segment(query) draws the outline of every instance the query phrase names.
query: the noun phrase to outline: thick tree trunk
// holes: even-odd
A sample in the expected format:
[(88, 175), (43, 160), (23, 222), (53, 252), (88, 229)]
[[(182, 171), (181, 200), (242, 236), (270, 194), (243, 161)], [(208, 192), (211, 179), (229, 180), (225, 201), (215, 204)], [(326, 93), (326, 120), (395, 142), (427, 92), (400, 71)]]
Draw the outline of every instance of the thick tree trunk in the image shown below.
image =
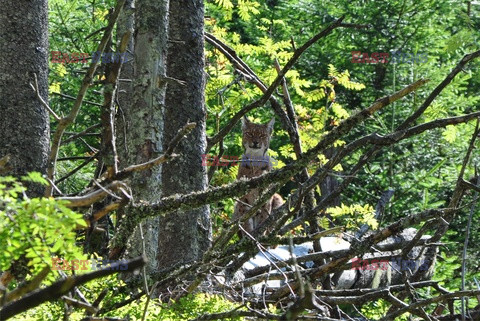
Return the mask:
[[(166, 85), (159, 84), (158, 79), (165, 78), (167, 46), (168, 12), (168, 0), (137, 0), (135, 5), (136, 9), (135, 23), (136, 27), (133, 39), (134, 53), (134, 67), (125, 66), (121, 78), (132, 77), (133, 83), (133, 88), (124, 85), (119, 89), (128, 91), (124, 94), (120, 94), (120, 108), (117, 119), (117, 124), (121, 124), (117, 130), (119, 146), (118, 150), (121, 168), (129, 165), (143, 163), (160, 155), (163, 151), (163, 117)], [(146, 220), (142, 224), (142, 232), (137, 228), (127, 247), (127, 256), (132, 257), (142, 254), (143, 248), (148, 259), (148, 271), (155, 270), (157, 265), (155, 260), (158, 246), (158, 218)], [(158, 201), (161, 196), (161, 166), (157, 166), (152, 169), (135, 173), (131, 179), (131, 185), (134, 201), (138, 202), (142, 200), (149, 202)], [(124, 215), (135, 216), (135, 211), (133, 207), (128, 207)], [(132, 18), (124, 17), (124, 23), (133, 23)], [(128, 93), (133, 91), (133, 95), (126, 97)], [(126, 4), (132, 6), (131, 1)]]
[[(11, 158), (10, 163), (13, 168), (14, 175), (19, 176), (31, 171), (37, 171), (45, 173), (49, 147), (49, 115), (28, 83), (34, 83), (34, 73), (38, 78), (38, 83), (41, 97), (48, 102), (48, 41), (47, 0), (20, 1), (12, 0), (4, 0), (0, 12), (0, 45), (2, 49), (0, 60), (0, 157), (10, 154)], [(41, 196), (43, 192), (43, 187), (36, 185), (31, 185), (28, 192), (29, 196)]]
[[(169, 31), (169, 43), (167, 69), (168, 76), (174, 78), (185, 81), (187, 85), (182, 85), (174, 81), (169, 81), (166, 97), (164, 148), (181, 127), (189, 121), (197, 123), (196, 128), (182, 141), (175, 151), (182, 156), (164, 165), (162, 169), (162, 191), (165, 196), (206, 189), (207, 185), (206, 168), (202, 166), (201, 155), (205, 153), (206, 143), (205, 129), (206, 113), (204, 105), (204, 77), (203, 0), (176, 0), (170, 2)], [(197, 209), (189, 211), (179, 211), (160, 218), (159, 246), (158, 259), (159, 268), (171, 267), (175, 264), (189, 262), (200, 259), (204, 251), (208, 248), (211, 238), (211, 229), (208, 205)]]

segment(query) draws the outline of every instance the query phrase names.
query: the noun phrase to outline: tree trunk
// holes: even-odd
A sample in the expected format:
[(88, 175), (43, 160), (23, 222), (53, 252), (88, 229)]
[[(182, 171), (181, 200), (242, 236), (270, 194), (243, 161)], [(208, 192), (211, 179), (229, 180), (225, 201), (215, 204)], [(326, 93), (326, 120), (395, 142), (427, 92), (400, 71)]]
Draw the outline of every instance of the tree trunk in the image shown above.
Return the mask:
[[(133, 89), (123, 83), (119, 91), (127, 89), (126, 94), (120, 94), (120, 106), (117, 119), (117, 124), (121, 124), (117, 130), (119, 146), (118, 150), (121, 168), (129, 165), (142, 163), (159, 156), (163, 151), (163, 117), (166, 85), (159, 84), (158, 78), (165, 78), (167, 46), (168, 14), (168, 0), (137, 0), (135, 21), (136, 27), (133, 39), (134, 60), (133, 75), (132, 70), (127, 64), (121, 78), (128, 77), (133, 77)], [(132, 257), (142, 254), (144, 249), (148, 260), (148, 272), (155, 270), (157, 265), (155, 260), (158, 246), (158, 218), (142, 221), (142, 229), (137, 228), (127, 247), (127, 256)], [(156, 166), (149, 170), (138, 172), (133, 175), (130, 180), (134, 202), (138, 202), (142, 200), (153, 203), (161, 198), (161, 166)], [(135, 216), (135, 210), (132, 206), (125, 210), (126, 215)], [(125, 17), (124, 23), (131, 23), (134, 21)], [(126, 97), (129, 92), (133, 91), (133, 95)], [(126, 5), (132, 5), (128, 1)]]
[[(168, 81), (164, 122), (164, 149), (180, 128), (189, 121), (197, 124), (196, 128), (181, 142), (175, 151), (180, 157), (164, 165), (162, 169), (162, 189), (164, 196), (207, 189), (207, 168), (202, 166), (201, 155), (205, 153), (206, 143), (206, 113), (204, 103), (204, 77), (203, 0), (175, 0), (170, 3), (169, 30), (169, 43), (167, 67), (168, 76), (174, 78), (185, 81), (187, 85), (182, 85), (174, 81)], [(211, 226), (208, 206), (204, 206), (197, 209), (188, 211), (178, 211), (160, 218), (159, 246), (158, 259), (159, 268), (170, 267), (178, 263), (185, 263), (200, 259), (203, 253), (209, 246), (211, 239)]]
[[(34, 74), (37, 74), (40, 96), (48, 102), (48, 41), (47, 0), (37, 0), (25, 2), (20, 2), (13, 0), (5, 0), (0, 11), (0, 43), (2, 50), (0, 61), (0, 156), (11, 155), (9, 164), (13, 167), (13, 175), (19, 176), (31, 171), (38, 171), (45, 174), (49, 147), (49, 115), (28, 83), (34, 83)], [(31, 184), (28, 191), (29, 196), (41, 196), (43, 192), (43, 187)]]

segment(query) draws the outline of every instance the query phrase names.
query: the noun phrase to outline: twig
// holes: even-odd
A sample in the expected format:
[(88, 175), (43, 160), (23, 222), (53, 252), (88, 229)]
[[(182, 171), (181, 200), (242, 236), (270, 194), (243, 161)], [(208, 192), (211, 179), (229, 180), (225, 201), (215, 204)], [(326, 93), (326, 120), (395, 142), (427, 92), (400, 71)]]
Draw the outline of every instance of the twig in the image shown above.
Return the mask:
[[(5, 298), (5, 302), (10, 302), (22, 296), (27, 293), (32, 291), (38, 288), (43, 280), (46, 278), (50, 271), (51, 271), (50, 266), (47, 265), (47, 266), (42, 269), (32, 280), (27, 283), (23, 285), (21, 285), (12, 291), (7, 293)], [(1, 300), (3, 300), (3, 298), (0, 299)]]
[[(90, 227), (90, 222), (95, 222), (99, 220), (109, 213), (116, 210), (125, 205), (128, 203), (128, 199), (124, 200), (122, 200), (113, 202), (105, 206), (101, 209), (94, 213), (91, 220), (87, 220), (87, 227)], [(82, 226), (81, 229), (82, 229), (86, 228)]]
[[(338, 258), (331, 261), (330, 262), (312, 270), (307, 276), (311, 278), (317, 279), (333, 271), (340, 266), (348, 262), (352, 258), (365, 252), (370, 249), (373, 245), (378, 243), (388, 237), (398, 233), (406, 227), (419, 222), (443, 215), (446, 211), (451, 209), (444, 210), (430, 210), (414, 215), (410, 215), (401, 219), (394, 223), (368, 237), (361, 241), (354, 241), (349, 250), (347, 250), (345, 254)], [(275, 300), (283, 297), (289, 293), (289, 288), (285, 285), (276, 290), (268, 299)], [(296, 284), (289, 284), (295, 290), (298, 285)]]
[[(71, 100), (76, 100), (76, 98), (72, 96), (65, 94), (54, 92), (52, 92), (53, 95), (57, 95), (63, 98), (65, 98)], [(102, 106), (102, 104), (86, 100), (82, 101), (87, 104), (93, 105), (96, 106)]]
[(133, 302), (136, 301), (142, 297), (145, 293), (146, 292), (142, 291), (138, 293), (130, 297), (130, 298), (114, 304), (113, 305), (101, 308), (97, 313), (97, 315), (104, 314), (111, 311), (116, 310)]
[(97, 312), (97, 309), (89, 304), (85, 303), (80, 301), (66, 296), (62, 296), (62, 299), (69, 305), (82, 308), (91, 313), (93, 313)]
[(381, 321), (393, 320), (397, 317), (407, 312), (411, 312), (419, 308), (430, 305), (430, 304), (449, 300), (455, 298), (460, 298), (466, 296), (475, 296), (480, 294), (480, 290), (470, 290), (466, 291), (458, 291), (453, 293), (445, 294), (435, 297), (419, 301), (412, 303), (407, 306), (388, 314), (380, 319), (378, 320)]
[(90, 131), (94, 129), (100, 128), (101, 126), (101, 124), (99, 123), (94, 125), (93, 125), (87, 128), (81, 132), (77, 133), (74, 135), (66, 139), (61, 143), (64, 144), (65, 144), (76, 139), (76, 138), (81, 137), (88, 133)]
[[(241, 317), (254, 317), (258, 319), (271, 320), (281, 320), (281, 317), (282, 316), (266, 312), (262, 312), (255, 310), (245, 311), (234, 309), (233, 310), (225, 312), (206, 314), (194, 319), (189, 320), (191, 321), (195, 321), (218, 320), (224, 320), (228, 318)], [(316, 320), (322, 320), (321, 318)]]
[(60, 121), (60, 117), (52, 110), (48, 104), (40, 95), (39, 89), (38, 86), (38, 81), (36, 73), (34, 73), (34, 81), (35, 85), (32, 85), (30, 82), (30, 86), (34, 91), (37, 97), (45, 108), (49, 111), (49, 113), (53, 116), (56, 121)]
[(58, 184), (65, 180), (76, 173), (81, 169), (87, 165), (99, 156), (97, 152), (95, 155), (89, 157), (81, 164), (75, 168), (67, 174), (61, 178), (56, 181), (55, 180), (55, 184)]
[[(480, 111), (462, 116), (440, 119), (413, 127), (406, 130), (402, 130), (394, 132), (385, 136), (381, 136), (377, 134), (371, 134), (358, 139), (339, 150), (335, 156), (328, 161), (326, 165), (318, 170), (316, 174), (312, 176), (310, 180), (304, 184), (304, 189), (308, 189), (312, 188), (322, 179), (327, 175), (327, 170), (331, 169), (337, 164), (346, 156), (350, 154), (355, 150), (368, 144), (373, 144), (374, 146), (360, 157), (359, 161), (351, 171), (349, 176), (331, 193), (321, 200), (314, 209), (297, 218), (280, 230), (280, 234), (283, 234), (302, 224), (308, 216), (314, 215), (326, 205), (330, 200), (338, 195), (350, 184), (356, 172), (361, 168), (379, 151), (382, 146), (388, 146), (397, 142), (414, 136), (431, 129), (445, 127), (449, 125), (454, 125), (467, 122), (480, 117)], [(281, 211), (282, 207), (277, 210)]]
[[(268, 262), (275, 267), (284, 278), (285, 281), (288, 285), (288, 278), (284, 272), (269, 256), (275, 257), (275, 256), (262, 246), (260, 242), (259, 242), (249, 233), (241, 226), (240, 227), (240, 228), (250, 239), (254, 241), (258, 249), (263, 255)], [(294, 297), (295, 296), (295, 292), (291, 289), (291, 293)], [(269, 255), (268, 255), (264, 252), (268, 252)]]

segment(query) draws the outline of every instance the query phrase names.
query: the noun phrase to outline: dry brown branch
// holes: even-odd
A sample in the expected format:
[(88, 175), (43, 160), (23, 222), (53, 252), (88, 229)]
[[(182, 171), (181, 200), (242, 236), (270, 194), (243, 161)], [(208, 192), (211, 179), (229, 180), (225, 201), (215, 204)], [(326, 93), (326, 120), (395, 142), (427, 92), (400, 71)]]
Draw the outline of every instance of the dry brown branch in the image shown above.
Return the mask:
[[(44, 280), (51, 270), (49, 266), (46, 266), (30, 281), (18, 287), (10, 292), (9, 291), (6, 295), (5, 302), (10, 302), (17, 299), (25, 294), (34, 290), (38, 288), (42, 281)], [(0, 302), (4, 300), (3, 298), (0, 298)]]
[(66, 296), (62, 296), (62, 299), (69, 305), (76, 307), (82, 308), (91, 313), (93, 313), (97, 312), (97, 309), (94, 307), (88, 304), (72, 298)]
[[(84, 78), (73, 107), (69, 114), (69, 115), (58, 120), (58, 125), (52, 140), (52, 145), (51, 150), (47, 164), (47, 177), (52, 181), (56, 181), (54, 179), (58, 154), (61, 143), (62, 137), (67, 127), (74, 122), (80, 110), (84, 98), (95, 73), (98, 63), (98, 61), (91, 63)], [(119, 0), (117, 3), (113, 12), (109, 18), (108, 26), (106, 27), (105, 32), (97, 49), (102, 54), (108, 41), (111, 37), (115, 23), (124, 5), (125, 0)], [(52, 195), (53, 187), (48, 185), (45, 192), (45, 196), (48, 197)]]
[(379, 320), (380, 321), (395, 320), (393, 319), (405, 313), (409, 312), (413, 313), (417, 309), (436, 303), (446, 301), (453, 299), (464, 297), (469, 297), (473, 296), (480, 295), (480, 290), (466, 290), (464, 291), (459, 291), (451, 293), (445, 294), (435, 297), (423, 300), (420, 300), (386, 315)]
[(48, 287), (31, 292), (22, 298), (7, 304), (0, 309), (0, 320), (7, 320), (13, 316), (33, 308), (47, 301), (52, 301), (59, 298), (63, 295), (67, 293), (76, 286), (86, 283), (95, 279), (101, 278), (109, 275), (121, 272), (131, 272), (141, 267), (146, 263), (146, 259), (143, 257), (138, 257), (127, 262), (127, 270), (119, 271), (120, 264), (125, 264), (123, 263), (116, 263), (107, 268), (80, 275), (70, 276), (64, 279), (58, 281)]
[(127, 177), (132, 173), (137, 171), (146, 170), (172, 159), (178, 155), (172, 153), (182, 138), (183, 139), (196, 125), (196, 123), (191, 123), (189, 122), (182, 127), (177, 133), (175, 137), (171, 141), (168, 147), (164, 153), (160, 156), (156, 158), (141, 164), (132, 165), (120, 171), (115, 175), (114, 179), (123, 179)]
[[(101, 157), (106, 168), (105, 173), (108, 178), (112, 178), (118, 171), (118, 157), (116, 149), (114, 124), (115, 120), (115, 98), (117, 94), (118, 84), (118, 80), (123, 62), (123, 59), (120, 60), (106, 66), (105, 69), (105, 76), (106, 76), (103, 93), (104, 97), (104, 101), (101, 110), (102, 136), (101, 145)], [(118, 48), (121, 53), (125, 53), (130, 39), (131, 33), (129, 30), (122, 37)]]
[(102, 199), (108, 195), (113, 191), (119, 190), (121, 188), (128, 190), (128, 186), (124, 183), (120, 181), (114, 181), (102, 189), (99, 189), (85, 195), (79, 196), (71, 196), (59, 197), (56, 199), (70, 202), (65, 205), (70, 208), (79, 207), (86, 207)]
[(77, 229), (83, 229), (91, 227), (91, 223), (96, 222), (105, 216), (109, 213), (114, 211), (126, 205), (130, 199), (131, 198), (125, 198), (124, 200), (116, 201), (109, 204), (105, 206), (101, 209), (94, 213), (91, 217), (91, 219), (86, 219), (87, 226), (77, 226)]
[(36, 73), (34, 73), (34, 84), (36, 85), (32, 85), (30, 82), (30, 86), (34, 91), (37, 97), (45, 108), (46, 108), (49, 113), (53, 116), (55, 120), (59, 121), (60, 119), (60, 118), (50, 107), (47, 102), (45, 102), (43, 98), (40, 96), (40, 92), (38, 86), (38, 81)]

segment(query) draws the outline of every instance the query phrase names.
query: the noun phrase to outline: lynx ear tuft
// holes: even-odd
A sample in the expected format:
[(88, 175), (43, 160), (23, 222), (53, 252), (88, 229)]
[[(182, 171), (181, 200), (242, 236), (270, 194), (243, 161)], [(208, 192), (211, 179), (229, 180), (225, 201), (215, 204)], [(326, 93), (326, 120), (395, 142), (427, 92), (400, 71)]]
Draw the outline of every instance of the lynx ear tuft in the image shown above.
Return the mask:
[(242, 121), (242, 129), (246, 127), (250, 122), (247, 117), (248, 116), (243, 116)]
[(274, 116), (269, 122), (267, 126), (269, 127), (267, 128), (271, 131), (269, 132), (273, 132), (273, 131), (275, 120)]

